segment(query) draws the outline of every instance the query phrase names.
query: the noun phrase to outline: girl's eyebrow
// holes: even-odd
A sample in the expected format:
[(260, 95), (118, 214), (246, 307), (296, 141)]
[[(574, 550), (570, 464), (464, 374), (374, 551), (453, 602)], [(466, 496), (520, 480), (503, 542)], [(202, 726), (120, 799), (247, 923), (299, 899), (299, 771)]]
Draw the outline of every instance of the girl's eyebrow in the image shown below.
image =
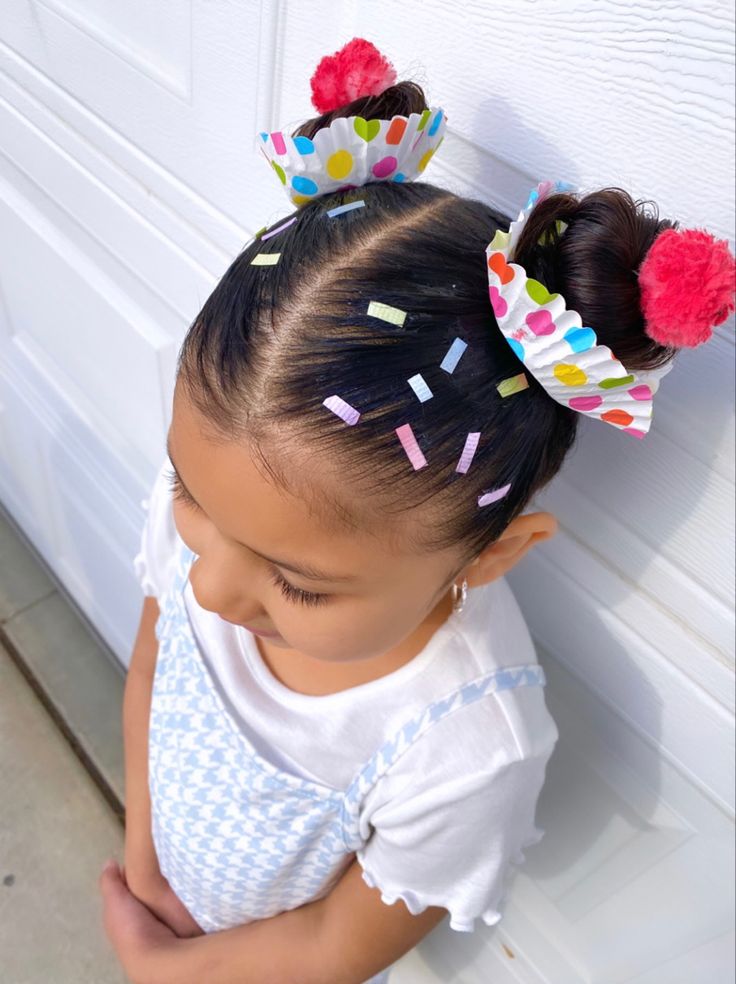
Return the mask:
[[(304, 564), (300, 566), (286, 561), (274, 559), (256, 551), (236, 539), (235, 542), (249, 550), (266, 561), (309, 579), (321, 581), (336, 582), (351, 582), (357, 579), (355, 575), (341, 575), (333, 574), (309, 565)], [(171, 454), (169, 436), (167, 432), (166, 443), (167, 455), (179, 482), (187, 495), (197, 504), (198, 508), (202, 508), (186, 486), (175, 464)]]

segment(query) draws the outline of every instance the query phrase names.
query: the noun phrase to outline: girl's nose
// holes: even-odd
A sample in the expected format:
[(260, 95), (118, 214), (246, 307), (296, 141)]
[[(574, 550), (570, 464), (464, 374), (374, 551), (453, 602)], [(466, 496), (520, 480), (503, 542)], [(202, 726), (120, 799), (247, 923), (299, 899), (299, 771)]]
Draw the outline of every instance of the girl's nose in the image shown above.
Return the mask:
[(201, 556), (195, 560), (190, 569), (189, 579), (197, 603), (204, 609), (237, 622), (257, 623), (263, 619), (264, 610), (260, 601), (248, 587), (252, 580), (243, 573), (241, 565), (236, 572), (232, 565), (227, 565), (222, 557), (217, 561)]

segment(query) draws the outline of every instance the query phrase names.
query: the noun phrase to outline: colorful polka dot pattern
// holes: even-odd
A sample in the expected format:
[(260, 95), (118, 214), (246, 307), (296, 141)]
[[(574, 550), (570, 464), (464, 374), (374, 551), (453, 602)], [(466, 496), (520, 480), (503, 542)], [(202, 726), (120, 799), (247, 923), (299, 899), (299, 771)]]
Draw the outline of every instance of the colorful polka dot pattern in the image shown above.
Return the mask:
[(440, 107), (431, 107), (420, 114), (415, 113), (407, 117), (397, 116), (389, 120), (367, 120), (360, 117), (341, 118), (316, 133), (312, 139), (302, 136), (292, 137), (280, 131), (260, 133), (262, 153), (277, 175), (291, 201), (298, 206), (303, 206), (316, 197), (347, 187), (359, 187), (371, 181), (411, 182), (422, 174), (444, 139), (446, 116)]
[(527, 276), (524, 268), (511, 260), (526, 220), (535, 205), (552, 191), (572, 190), (572, 186), (563, 182), (544, 181), (532, 190), (525, 208), (506, 233), (499, 229), (486, 250), (490, 303), (498, 326), (516, 355), (553, 398), (563, 405), (606, 422), (638, 438), (644, 437), (651, 424), (653, 396), (657, 389), (661, 371), (630, 373), (606, 346), (598, 344), (595, 329), (583, 325), (579, 313), (567, 308), (564, 298), (558, 293), (550, 293), (543, 284)]

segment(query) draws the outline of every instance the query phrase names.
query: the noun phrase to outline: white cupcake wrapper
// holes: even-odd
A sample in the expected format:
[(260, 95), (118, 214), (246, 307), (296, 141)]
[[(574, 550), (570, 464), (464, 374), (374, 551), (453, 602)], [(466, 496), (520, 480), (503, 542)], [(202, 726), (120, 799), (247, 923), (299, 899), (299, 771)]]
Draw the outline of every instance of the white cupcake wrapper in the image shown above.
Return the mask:
[(279, 177), (290, 200), (299, 207), (320, 196), (345, 187), (359, 187), (373, 181), (412, 181), (421, 175), (442, 141), (446, 126), (445, 112), (439, 107), (431, 107), (420, 114), (414, 113), (408, 117), (396, 116), (389, 120), (365, 120), (360, 117), (339, 118), (317, 132), (312, 140), (303, 136), (294, 138), (280, 131), (259, 133), (260, 150)]
[[(578, 312), (568, 308), (562, 294), (549, 294), (542, 285), (527, 276), (522, 265), (509, 262), (528, 217), (535, 205), (553, 190), (568, 190), (570, 185), (545, 181), (532, 190), (526, 206), (506, 234), (499, 230), (486, 250), (490, 297), (499, 328), (524, 365), (556, 401), (588, 416), (602, 420), (638, 438), (643, 438), (650, 429), (654, 397), (661, 379), (672, 367), (672, 362), (660, 370), (629, 372), (607, 346), (598, 344), (595, 330), (584, 325)], [(536, 300), (528, 291), (529, 284), (537, 295)], [(508, 281), (508, 268), (514, 277)]]

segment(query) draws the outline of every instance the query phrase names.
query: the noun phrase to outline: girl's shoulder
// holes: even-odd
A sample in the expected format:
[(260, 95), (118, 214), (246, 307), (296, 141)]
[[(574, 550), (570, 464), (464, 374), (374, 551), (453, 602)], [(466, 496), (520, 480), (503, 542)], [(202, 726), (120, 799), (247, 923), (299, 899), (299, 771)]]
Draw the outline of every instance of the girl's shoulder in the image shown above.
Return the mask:
[[(535, 827), (536, 805), (559, 734), (545, 701), (543, 686), (533, 685), (491, 692), (467, 704), (460, 704), (407, 744), (397, 742), (398, 754), (389, 754), (388, 768), (375, 770), (375, 779), (362, 800), (358, 824), (367, 841), (357, 856), (373, 883), (405, 900), (413, 898), (417, 904), (442, 904), (452, 913), (458, 928), (471, 929), (474, 917), (482, 916), (489, 926), (499, 919), (499, 892), (510, 863), (520, 858), (519, 850), (538, 842), (543, 832)], [(416, 851), (421, 850), (422, 865), (416, 865)]]
[(394, 714), (392, 731), (378, 755), (384, 776), (375, 788), (374, 805), (394, 798), (403, 781), (413, 784), (421, 774), (430, 786), (454, 781), (485, 784), (508, 769), (532, 761), (542, 768), (551, 755), (560, 735), (545, 698), (546, 675), (538, 659), (532, 637), (512, 591), (503, 578), (468, 593), (467, 609), (455, 616), (448, 643), (437, 658), (427, 665), (427, 677), (413, 683), (414, 696), (422, 698), (401, 721)]
[[(481, 769), (488, 762), (484, 755), (489, 736), (494, 736), (496, 749), (502, 749), (508, 759), (550, 755), (559, 737), (557, 726), (548, 709), (545, 694), (547, 679), (524, 614), (508, 581), (502, 576), (468, 594), (471, 603), (466, 621), (460, 615), (457, 634), (461, 640), (467, 662), (461, 671), (457, 686), (459, 694), (472, 693), (490, 680), (480, 699), (463, 703), (461, 714), (450, 715), (446, 722), (438, 722), (432, 744), (450, 738), (476, 744)], [(497, 688), (494, 684), (498, 677), (504, 682)]]

